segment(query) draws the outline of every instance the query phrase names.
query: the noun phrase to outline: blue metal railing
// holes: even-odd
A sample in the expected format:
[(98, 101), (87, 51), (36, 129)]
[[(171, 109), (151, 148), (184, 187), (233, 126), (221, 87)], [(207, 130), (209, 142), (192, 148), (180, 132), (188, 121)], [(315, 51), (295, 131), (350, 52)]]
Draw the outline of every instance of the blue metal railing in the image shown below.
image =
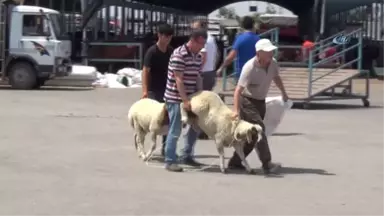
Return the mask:
[[(269, 38), (273, 44), (277, 46), (278, 48), (279, 38), (279, 28), (274, 28), (259, 34), (260, 38)], [(222, 79), (222, 91), (226, 91), (227, 89), (227, 83), (228, 79), (234, 76), (235, 74), (233, 73), (230, 75), (227, 74), (227, 69), (225, 68), (223, 72)], [(231, 48), (232, 47), (226, 47), (228, 48), (224, 48), (223, 54), (223, 58), (224, 60), (229, 52), (230, 52)], [(278, 50), (279, 49), (275, 50), (275, 56), (279, 55), (278, 54)]]
[[(357, 70), (361, 73), (362, 65), (362, 29), (358, 29), (358, 30), (351, 32), (347, 34), (343, 33), (338, 35), (342, 35), (345, 37), (349, 38), (358, 36), (358, 40), (357, 44), (352, 45), (345, 48), (346, 46), (345, 44), (341, 44), (335, 45), (332, 41), (328, 43), (318, 43), (321, 45), (309, 51), (308, 68), (309, 73), (308, 80), (308, 97), (312, 97), (312, 87), (314, 82), (326, 76), (336, 72), (341, 69), (345, 68), (353, 64), (353, 63), (357, 63)], [(357, 57), (347, 62), (343, 61), (339, 66), (335, 68), (331, 71), (313, 80), (313, 74), (314, 68), (318, 67), (325, 64), (325, 63), (334, 61), (334, 60), (341, 56), (345, 57), (346, 52), (353, 50), (353, 49), (357, 49), (358, 53)], [(335, 47), (342, 46), (342, 50), (338, 52), (333, 55), (320, 60), (316, 62), (316, 56), (324, 50), (324, 47), (331, 46)]]

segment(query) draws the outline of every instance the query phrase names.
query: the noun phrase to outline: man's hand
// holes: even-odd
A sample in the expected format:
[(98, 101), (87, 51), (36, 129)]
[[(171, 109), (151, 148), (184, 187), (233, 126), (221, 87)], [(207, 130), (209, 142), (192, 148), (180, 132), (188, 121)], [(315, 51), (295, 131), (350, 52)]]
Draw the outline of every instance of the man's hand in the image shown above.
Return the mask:
[(282, 95), (283, 101), (286, 102), (287, 102), (289, 98), (288, 99), (288, 95), (284, 92)]
[(237, 111), (233, 111), (232, 116), (231, 115), (232, 120), (234, 120), (238, 119), (239, 115)]
[(191, 105), (189, 100), (185, 100), (184, 102), (183, 100), (183, 108), (187, 111), (191, 111)]
[(143, 91), (141, 99), (142, 98), (148, 98), (148, 92), (144, 92)]
[(216, 72), (216, 75), (220, 77), (222, 75), (223, 69), (221, 66)]

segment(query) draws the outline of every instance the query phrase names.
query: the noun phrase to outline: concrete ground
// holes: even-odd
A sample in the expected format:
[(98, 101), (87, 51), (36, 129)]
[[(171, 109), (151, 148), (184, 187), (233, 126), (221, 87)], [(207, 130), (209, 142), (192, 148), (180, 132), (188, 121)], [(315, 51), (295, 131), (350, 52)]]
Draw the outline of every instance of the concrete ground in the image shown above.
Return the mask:
[[(350, 105), (316, 105), (310, 110), (293, 109), (288, 112), (276, 133), (270, 140), (274, 160), (283, 163), (282, 177), (274, 178), (235, 172), (224, 175), (219, 172), (216, 150), (212, 141), (198, 141), (196, 152), (199, 160), (208, 164), (215, 164), (213, 168), (202, 171), (191, 170), (183, 173), (170, 173), (161, 168), (161, 164), (154, 162), (148, 166), (137, 158), (132, 141), (132, 131), (126, 122), (126, 113), (132, 103), (140, 97), (140, 90), (134, 89), (59, 90), (52, 89), (29, 91), (0, 90), (1, 103), (0, 154), (0, 214), (9, 215), (192, 215), (257, 215), (278, 214), (343, 215), (347, 214), (362, 215), (383, 215), (383, 93), (382, 82), (378, 82), (372, 89), (371, 108), (362, 108), (360, 100), (337, 102)], [(248, 158), (254, 168), (260, 167), (256, 154), (252, 153)], [(234, 150), (228, 148), (225, 155), (230, 156)]]

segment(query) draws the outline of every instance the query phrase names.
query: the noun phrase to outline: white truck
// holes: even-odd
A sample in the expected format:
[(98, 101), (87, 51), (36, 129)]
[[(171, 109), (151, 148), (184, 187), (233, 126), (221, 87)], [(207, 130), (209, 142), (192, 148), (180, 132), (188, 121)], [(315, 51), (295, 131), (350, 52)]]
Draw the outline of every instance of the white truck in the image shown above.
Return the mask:
[(15, 5), (13, 1), (2, 1), (0, 4), (0, 47), (1, 73), (2, 81), (7, 81), (14, 89), (32, 89), (41, 87), (48, 80), (57, 77), (68, 76), (72, 70), (72, 66), (70, 58), (71, 52), (71, 42), (68, 36), (64, 32), (62, 26), (61, 15), (58, 11), (42, 7), (25, 5)]

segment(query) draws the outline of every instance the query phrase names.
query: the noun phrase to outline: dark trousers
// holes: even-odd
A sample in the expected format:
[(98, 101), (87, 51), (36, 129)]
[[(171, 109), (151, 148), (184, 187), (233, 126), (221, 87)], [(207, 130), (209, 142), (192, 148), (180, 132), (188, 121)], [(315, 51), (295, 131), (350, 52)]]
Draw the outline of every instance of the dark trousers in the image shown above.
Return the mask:
[[(148, 98), (155, 100), (161, 103), (164, 103), (164, 98), (163, 100), (164, 95), (164, 91), (149, 91), (148, 94)], [(167, 136), (163, 136), (162, 141), (162, 152), (164, 151), (165, 145), (166, 140)]]
[(202, 75), (203, 86), (203, 90), (206, 90), (211, 91), (214, 87), (216, 83), (216, 71), (206, 71), (208, 72), (203, 72), (201, 73)]
[[(240, 99), (240, 112), (239, 114), (241, 119), (249, 122), (255, 124), (259, 124), (265, 131), (265, 127), (263, 123), (264, 115), (265, 117), (266, 107), (265, 100), (258, 100), (247, 97), (241, 96)], [(257, 153), (262, 164), (263, 168), (267, 168), (268, 164), (271, 160), (271, 155), (267, 139), (263, 131), (262, 136), (263, 136), (260, 142), (256, 144), (256, 139), (251, 143), (246, 143), (244, 147), (244, 151), (246, 158), (252, 151), (252, 149), (255, 149)], [(229, 162), (229, 166), (241, 166), (241, 160), (235, 151)]]

